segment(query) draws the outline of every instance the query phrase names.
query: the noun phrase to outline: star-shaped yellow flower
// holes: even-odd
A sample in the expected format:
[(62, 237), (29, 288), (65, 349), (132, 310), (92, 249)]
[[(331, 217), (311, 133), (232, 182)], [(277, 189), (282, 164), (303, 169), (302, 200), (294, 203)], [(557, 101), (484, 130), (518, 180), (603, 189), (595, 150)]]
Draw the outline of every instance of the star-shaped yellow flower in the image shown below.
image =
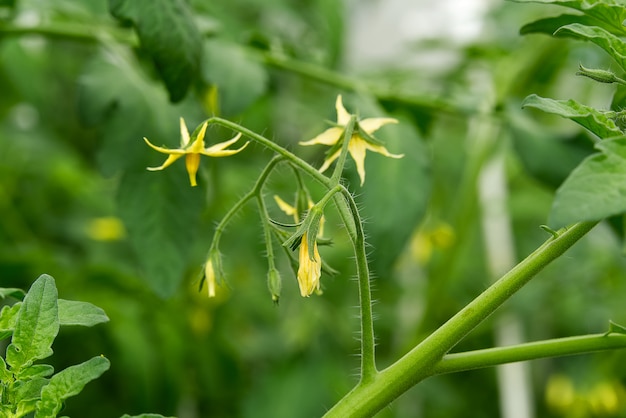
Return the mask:
[[(372, 142), (371, 138), (371, 134), (386, 124), (395, 123), (399, 122), (393, 118), (367, 118), (357, 122), (348, 146), (349, 153), (355, 162), (362, 186), (365, 179), (365, 173), (364, 162), (366, 154), (366, 150), (370, 150), (388, 157), (395, 158), (401, 158), (405, 155), (392, 154), (383, 146), (377, 143)], [(342, 101), (342, 96), (339, 94), (336, 100), (337, 120), (337, 126), (328, 129), (311, 140), (299, 143), (304, 146), (319, 144), (330, 146), (335, 148), (331, 154), (327, 156), (322, 166), (319, 170), (321, 172), (325, 171), (339, 156), (341, 151), (341, 143), (344, 137), (344, 130), (349, 121), (351, 116), (344, 107)]]
[(201, 155), (212, 157), (226, 157), (237, 153), (243, 150), (249, 143), (244, 144), (241, 148), (233, 150), (227, 150), (226, 148), (236, 142), (241, 137), (241, 133), (227, 141), (205, 148), (204, 139), (207, 126), (207, 121), (203, 125), (192, 143), (190, 136), (183, 118), (180, 118), (181, 146), (179, 149), (169, 149), (153, 145), (148, 139), (144, 137), (145, 142), (152, 148), (157, 151), (168, 155), (166, 161), (160, 167), (148, 167), (148, 170), (153, 171), (162, 170), (170, 165), (178, 159), (185, 155), (185, 162), (191, 185), (192, 186), (197, 186), (196, 176), (199, 167)]

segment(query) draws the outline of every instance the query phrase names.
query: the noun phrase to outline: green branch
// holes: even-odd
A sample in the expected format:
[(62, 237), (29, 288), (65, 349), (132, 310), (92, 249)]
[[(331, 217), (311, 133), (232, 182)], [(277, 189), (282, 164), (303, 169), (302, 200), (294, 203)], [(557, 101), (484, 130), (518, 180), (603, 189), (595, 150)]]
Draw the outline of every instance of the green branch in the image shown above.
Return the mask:
[(326, 417), (371, 417), (407, 390), (425, 378), (430, 376), (449, 350), (453, 347), (546, 266), (561, 255), (595, 226), (597, 222), (581, 222), (567, 229), (560, 230), (557, 236), (551, 238), (471, 302), (464, 308), (399, 360), (381, 372), (371, 381), (358, 385), (326, 413)]
[(441, 361), (432, 369), (431, 374), (435, 375), (463, 371), (509, 363), (544, 358), (579, 354), (612, 349), (626, 348), (626, 334), (597, 334), (548, 340), (503, 347), (499, 347), (445, 355)]

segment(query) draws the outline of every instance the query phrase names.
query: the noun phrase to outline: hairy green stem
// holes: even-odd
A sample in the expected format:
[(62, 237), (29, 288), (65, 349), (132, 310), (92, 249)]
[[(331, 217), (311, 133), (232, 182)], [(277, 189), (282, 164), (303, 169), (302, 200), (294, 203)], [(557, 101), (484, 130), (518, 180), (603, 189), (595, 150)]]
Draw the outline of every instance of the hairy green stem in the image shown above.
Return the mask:
[(341, 185), (342, 193), (348, 203), (351, 212), (351, 216), (356, 224), (356, 238), (353, 242), (356, 258), (357, 274), (359, 290), (360, 319), (361, 323), (361, 378), (360, 383), (365, 383), (374, 380), (378, 372), (376, 368), (375, 355), (375, 339), (373, 321), (373, 312), (370, 282), (369, 270), (365, 245), (365, 238), (361, 220), (356, 203), (348, 190)]
[(352, 137), (356, 122), (356, 116), (352, 114), (349, 120), (345, 127), (344, 133), (344, 137), (339, 157), (337, 159), (336, 165), (332, 175), (330, 179), (330, 184), (339, 184), (342, 175), (349, 149), (349, 145)]
[(222, 234), (229, 222), (240, 209), (251, 199), (260, 194), (260, 191), (270, 174), (277, 164), (283, 160), (284, 158), (280, 156), (276, 156), (268, 163), (254, 185), (253, 188), (235, 203), (218, 224), (215, 230), (213, 240), (209, 252), (210, 253), (212, 249), (217, 247)]
[(626, 334), (595, 334), (589, 335), (572, 337), (533, 342), (510, 346), (492, 348), (445, 355), (441, 361), (432, 369), (431, 374), (435, 375), (463, 371), (521, 361), (543, 358), (580, 354), (597, 351), (621, 348), (626, 348)]
[(597, 222), (581, 222), (559, 232), (558, 237), (552, 237), (434, 332), (400, 359), (386, 369), (378, 373), (374, 379), (368, 382), (362, 382), (343, 398), (327, 413), (325, 417), (371, 417), (407, 390), (430, 375), (448, 351), (452, 348), (471, 331), (546, 266), (561, 255), (595, 226)]

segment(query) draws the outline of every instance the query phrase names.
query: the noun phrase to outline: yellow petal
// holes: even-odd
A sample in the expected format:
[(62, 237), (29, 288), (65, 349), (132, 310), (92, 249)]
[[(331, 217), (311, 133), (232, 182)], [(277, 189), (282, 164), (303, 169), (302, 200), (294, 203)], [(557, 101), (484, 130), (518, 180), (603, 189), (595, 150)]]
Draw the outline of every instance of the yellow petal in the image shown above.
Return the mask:
[(309, 258), (307, 237), (305, 232), (302, 237), (302, 241), (300, 245), (299, 258), (299, 267), (297, 277), (302, 297), (307, 297), (320, 288), (321, 266), (321, 261), (316, 243), (314, 247), (314, 257), (312, 261), (310, 257)]
[(380, 154), (387, 157), (399, 159), (404, 157), (404, 154), (393, 154), (388, 151), (384, 146), (372, 144), (364, 141), (365, 143), (366, 148), (372, 151)]
[(157, 167), (148, 167), (147, 170), (151, 171), (155, 171), (162, 170), (167, 167), (169, 166), (183, 155), (184, 154), (170, 154), (166, 160), (161, 166)]
[(216, 283), (215, 274), (212, 261), (210, 259), (205, 265), (205, 279), (207, 284), (208, 292), (208, 297), (215, 297), (216, 293), (215, 288), (216, 290)]
[(361, 180), (361, 186), (364, 184), (365, 176), (364, 160), (365, 160), (367, 146), (367, 142), (358, 136), (354, 136), (351, 141), (349, 145), (349, 150), (350, 154), (355, 162), (358, 174)]
[(336, 100), (337, 122), (338, 124), (343, 126), (347, 125), (349, 121), (351, 116), (347, 111), (343, 105), (342, 100), (342, 96), (340, 95), (339, 94)]
[(200, 160), (200, 154), (194, 153), (190, 153), (186, 155), (185, 162), (191, 185), (193, 187), (197, 186), (196, 176), (199, 168)]
[(303, 142), (299, 142), (299, 144), (304, 146), (320, 144), (329, 146), (333, 145), (339, 141), (343, 135), (344, 129), (339, 127), (333, 127), (326, 130), (314, 138), (308, 141)]
[(359, 125), (368, 135), (374, 132), (384, 125), (394, 123), (392, 124), (398, 123), (398, 120), (393, 118), (369, 118), (359, 121)]
[(208, 122), (205, 122), (202, 126), (199, 132), (191, 146), (187, 148), (187, 151), (191, 153), (202, 153), (204, 150), (204, 137)]
[(278, 196), (274, 194), (274, 199), (281, 210), (287, 214), (287, 215), (294, 216), (296, 215), (296, 208), (290, 205), (283, 200)]
[(328, 157), (326, 159), (321, 167), (320, 166), (319, 172), (321, 173), (328, 169), (333, 162), (339, 157), (341, 150), (337, 150), (335, 153)]
[[(236, 150), (226, 150), (224, 149), (236, 142), (241, 136), (240, 132), (238, 135), (231, 139), (227, 141), (220, 143), (214, 145), (205, 149), (200, 152), (204, 155), (209, 156), (213, 156), (217, 157), (231, 155), (244, 149), (248, 144), (247, 142), (245, 145), (240, 148)], [(221, 154), (224, 152), (226, 154)]]
[(186, 151), (182, 149), (170, 149), (153, 145), (148, 139), (144, 137), (144, 140), (150, 147), (159, 152), (172, 155), (182, 155), (186, 153)]
[(181, 116), (180, 118), (180, 122), (181, 140), (181, 148), (184, 148), (189, 144), (190, 140), (190, 136), (184, 120)]

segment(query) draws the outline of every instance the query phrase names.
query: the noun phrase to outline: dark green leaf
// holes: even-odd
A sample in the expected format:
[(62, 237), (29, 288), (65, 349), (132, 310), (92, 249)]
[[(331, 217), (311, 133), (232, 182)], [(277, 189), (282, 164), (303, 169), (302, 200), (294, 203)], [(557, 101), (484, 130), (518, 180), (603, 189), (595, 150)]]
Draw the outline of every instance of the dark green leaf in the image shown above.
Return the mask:
[(584, 40), (592, 42), (599, 46), (603, 49), (621, 66), (622, 70), (626, 70), (626, 45), (622, 39), (599, 27), (590, 26), (586, 26), (576, 23), (559, 28), (555, 33), (556, 36), (564, 34)]
[(37, 405), (37, 411), (34, 418), (54, 417), (60, 410), (64, 401), (68, 398), (76, 395), (80, 393), (86, 384), (102, 375), (110, 366), (110, 362), (105, 358), (100, 355), (78, 365), (72, 366), (58, 373), (51, 378), (48, 385), (43, 388), (41, 392), (41, 398)]
[(598, 220), (626, 212), (626, 152), (626, 136), (603, 141), (596, 145), (603, 153), (593, 155), (584, 160), (571, 174), (557, 191), (550, 216), (550, 225), (557, 228), (576, 222)]
[(218, 87), (219, 113), (225, 116), (239, 114), (267, 91), (268, 75), (266, 69), (260, 62), (238, 45), (214, 38), (205, 44), (205, 52), (202, 64), (202, 72), (204, 80)]
[(184, 164), (181, 160), (164, 171), (154, 172), (143, 171), (138, 173), (134, 172), (125, 174), (121, 181), (118, 197), (121, 216), (129, 230), (131, 241), (144, 271), (143, 275), (151, 289), (163, 297), (171, 296), (178, 287), (183, 277), (184, 271), (189, 261), (188, 257), (194, 241), (202, 205), (203, 193), (201, 187), (191, 188), (186, 174), (183, 170)]
[(589, 26), (593, 26), (597, 24), (596, 20), (588, 16), (580, 15), (563, 14), (558, 16), (541, 19), (524, 25), (520, 30), (520, 34), (524, 35), (528, 34), (539, 33), (553, 35), (556, 30), (563, 26), (575, 23), (580, 23)]
[(143, 414), (131, 416), (127, 414), (124, 415), (120, 418), (175, 418), (173, 417), (168, 417), (158, 414), (147, 413)]
[(202, 50), (202, 38), (194, 22), (192, 13), (184, 0), (109, 0), (110, 12), (118, 19), (131, 21), (136, 29), (143, 49), (150, 55), (160, 75), (167, 87), (172, 101), (177, 102), (183, 98), (196, 77), (198, 72)]
[(110, 47), (89, 62), (80, 81), (78, 109), (82, 122), (88, 125), (102, 125), (102, 143), (98, 156), (100, 168), (106, 176), (111, 176), (127, 168), (145, 167), (150, 161), (151, 152), (141, 138), (145, 136), (153, 140), (172, 137), (171, 146), (179, 146), (178, 119), (179, 113), (169, 106), (165, 92), (154, 83), (141, 76), (137, 61), (124, 49)]
[(13, 335), (12, 342), (7, 348), (6, 361), (18, 375), (22, 369), (31, 365), (33, 361), (45, 358), (52, 354), (51, 346), (59, 330), (59, 324), (57, 298), (57, 291), (54, 280), (51, 276), (42, 275), (32, 285), (23, 301), (18, 314)]
[(25, 297), (25, 293), (22, 289), (14, 288), (0, 288), (0, 299), (3, 299), (7, 297), (12, 297), (21, 300)]
[(607, 138), (623, 134), (610, 116), (614, 116), (614, 112), (602, 112), (590, 107), (581, 104), (573, 100), (564, 101), (541, 97), (534, 94), (527, 97), (523, 102), (522, 107), (533, 107), (549, 113), (555, 114), (572, 120), (584, 127), (601, 138)]
[(58, 302), (60, 325), (80, 325), (89, 327), (101, 323), (108, 322), (109, 319), (104, 311), (100, 308), (88, 302), (74, 301), (59, 299)]
[[(521, 3), (533, 3), (554, 4), (574, 9), (583, 12), (586, 17), (593, 19), (595, 26), (598, 26), (618, 35), (626, 33), (626, 30), (622, 24), (626, 18), (626, 8), (622, 2), (618, 0), (587, 1), (583, 0), (574, 1), (566, 0), (512, 0)], [(585, 23), (585, 19), (581, 19), (579, 23)]]

